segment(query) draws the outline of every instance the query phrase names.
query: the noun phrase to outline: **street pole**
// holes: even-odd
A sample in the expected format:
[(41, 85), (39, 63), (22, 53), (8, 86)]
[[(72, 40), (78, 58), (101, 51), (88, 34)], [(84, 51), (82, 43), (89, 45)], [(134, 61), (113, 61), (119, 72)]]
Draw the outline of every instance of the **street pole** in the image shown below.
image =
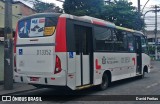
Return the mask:
[(137, 20), (138, 24), (138, 27), (141, 27), (142, 25), (141, 20), (140, 22), (141, 14), (141, 9), (140, 0), (138, 0), (138, 18), (140, 19)]
[(157, 13), (158, 11), (157, 10), (158, 6), (156, 4), (155, 6), (155, 59), (157, 60), (158, 59), (157, 54)]
[[(147, 4), (150, 0), (147, 0), (147, 1), (143, 7), (142, 9), (142, 13), (143, 15), (143, 11)], [(145, 17), (146, 13), (150, 12), (148, 10), (145, 14), (144, 12), (143, 18), (144, 24), (145, 22)], [(146, 35), (145, 32), (145, 28), (144, 26), (143, 31), (144, 35)]]
[[(150, 12), (154, 12), (156, 10), (150, 10), (146, 11), (143, 15), (143, 19), (145, 23), (145, 15)], [(145, 32), (145, 28), (143, 29), (144, 35), (146, 35)]]
[(4, 30), (5, 34), (4, 39), (5, 39), (4, 44), (4, 89), (7, 90), (12, 90), (13, 88), (13, 42), (12, 37), (13, 39), (12, 32), (12, 0), (5, 0), (5, 32)]
[(142, 10), (142, 14), (145, 7), (150, 0), (147, 0), (147, 1), (143, 7)]
[(140, 0), (138, 0), (138, 12), (140, 16), (140, 9), (141, 11), (140, 4)]

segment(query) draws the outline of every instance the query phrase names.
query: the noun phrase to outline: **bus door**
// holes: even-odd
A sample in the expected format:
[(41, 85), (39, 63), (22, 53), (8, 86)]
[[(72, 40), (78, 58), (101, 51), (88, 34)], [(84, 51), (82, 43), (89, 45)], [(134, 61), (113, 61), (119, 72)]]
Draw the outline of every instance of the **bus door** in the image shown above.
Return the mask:
[(75, 43), (76, 49), (76, 57), (75, 61), (76, 65), (76, 86), (80, 86), (90, 84), (94, 81), (92, 81), (93, 77), (93, 70), (92, 66), (93, 60), (92, 39), (93, 39), (92, 36), (92, 29), (91, 27), (87, 27), (78, 25), (75, 25), (74, 27), (75, 33), (74, 31), (75, 35), (75, 41), (76, 45)]
[(135, 43), (136, 47), (135, 50), (136, 48), (137, 61), (136, 60), (137, 64), (136, 73), (139, 74), (141, 74), (142, 70), (142, 56), (141, 52), (142, 54), (141, 43), (141, 37), (139, 36), (135, 36), (135, 38), (136, 42), (135, 40), (136, 44)]

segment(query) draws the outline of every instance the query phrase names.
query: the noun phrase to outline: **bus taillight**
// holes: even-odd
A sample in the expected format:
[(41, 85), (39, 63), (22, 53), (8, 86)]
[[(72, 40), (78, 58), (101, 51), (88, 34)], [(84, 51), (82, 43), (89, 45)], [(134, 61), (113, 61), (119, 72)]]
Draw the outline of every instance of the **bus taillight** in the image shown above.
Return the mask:
[(16, 47), (17, 41), (18, 29), (18, 25), (17, 23), (16, 31), (14, 39), (14, 71), (17, 72), (16, 65)]
[(54, 74), (60, 73), (62, 70), (61, 66), (61, 62), (60, 58), (56, 55), (56, 56), (55, 69)]

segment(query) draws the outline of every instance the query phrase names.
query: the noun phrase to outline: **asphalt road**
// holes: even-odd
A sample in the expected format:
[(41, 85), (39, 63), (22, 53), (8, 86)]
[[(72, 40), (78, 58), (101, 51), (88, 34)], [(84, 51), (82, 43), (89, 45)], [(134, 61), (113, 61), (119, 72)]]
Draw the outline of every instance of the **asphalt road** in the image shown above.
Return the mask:
[[(33, 102), (38, 104), (43, 103), (47, 104), (56, 103), (67, 103), (72, 104), (76, 103), (81, 104), (85, 103), (86, 104), (90, 103), (95, 104), (99, 103), (106, 104), (116, 104), (114, 103), (123, 104), (160, 104), (160, 101), (99, 101), (104, 97), (107, 95), (119, 95), (119, 97), (122, 97), (122, 95), (137, 95), (135, 96), (142, 95), (146, 96), (149, 95), (153, 95), (154, 98), (154, 95), (160, 95), (160, 62), (152, 62), (153, 68), (151, 71), (151, 73), (147, 74), (146, 75), (144, 79), (136, 78), (132, 78), (115, 82), (111, 84), (111, 85), (108, 89), (104, 91), (100, 91), (96, 89), (96, 87), (91, 88), (79, 91), (62, 90), (58, 90), (46, 88), (38, 89), (30, 91), (17, 93), (13, 93), (12, 95), (33, 95), (38, 96), (43, 95), (47, 97), (50, 97), (50, 96), (47, 95), (53, 95), (52, 97), (52, 101), (38, 102)], [(58, 96), (56, 95), (63, 95), (63, 97), (59, 98), (59, 101), (55, 101), (58, 99), (54, 98), (54, 95)], [(91, 101), (87, 101), (85, 100), (89, 100), (91, 96), (92, 96), (92, 97)], [(92, 95), (95, 95), (93, 99), (93, 97)], [(62, 101), (65, 99), (66, 99), (66, 101)], [(127, 97), (129, 96), (124, 96)], [(19, 103), (18, 101), (17, 103)]]

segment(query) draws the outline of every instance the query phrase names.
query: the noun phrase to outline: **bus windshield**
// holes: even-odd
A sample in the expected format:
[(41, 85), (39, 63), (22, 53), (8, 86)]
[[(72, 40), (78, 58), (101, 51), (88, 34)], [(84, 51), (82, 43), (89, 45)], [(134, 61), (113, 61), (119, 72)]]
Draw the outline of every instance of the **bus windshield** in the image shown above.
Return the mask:
[(56, 19), (52, 17), (42, 17), (40, 18), (35, 18), (27, 19), (23, 20), (18, 23), (18, 29), (19, 37), (22, 38), (29, 38), (40, 37), (44, 37), (53, 35), (55, 31), (57, 23), (57, 19)]

